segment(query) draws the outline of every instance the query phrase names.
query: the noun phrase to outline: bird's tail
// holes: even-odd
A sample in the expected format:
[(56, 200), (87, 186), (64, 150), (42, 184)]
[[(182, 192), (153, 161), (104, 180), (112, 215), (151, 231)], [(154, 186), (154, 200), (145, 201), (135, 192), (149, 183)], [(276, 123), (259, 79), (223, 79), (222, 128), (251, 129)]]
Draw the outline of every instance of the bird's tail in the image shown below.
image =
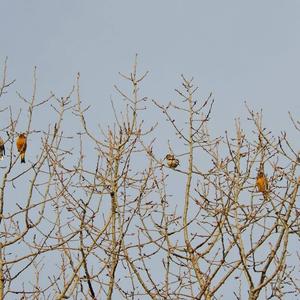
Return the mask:
[(264, 191), (263, 193), (263, 197), (265, 201), (268, 201), (270, 197), (269, 192), (270, 191)]
[(20, 155), (21, 159), (21, 163), (25, 163), (25, 153), (21, 153)]
[(4, 145), (3, 147), (0, 147), (0, 160), (3, 160), (4, 159), (5, 151)]

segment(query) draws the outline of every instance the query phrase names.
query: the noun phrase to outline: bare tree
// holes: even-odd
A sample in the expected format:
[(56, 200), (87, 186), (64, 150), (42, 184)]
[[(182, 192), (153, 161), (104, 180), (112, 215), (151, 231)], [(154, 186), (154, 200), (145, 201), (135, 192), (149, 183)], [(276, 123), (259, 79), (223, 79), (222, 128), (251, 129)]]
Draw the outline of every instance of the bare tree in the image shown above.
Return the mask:
[[(263, 126), (262, 112), (254, 112), (246, 106), (249, 124), (247, 131), (241, 127), (240, 120), (236, 120), (234, 133), (225, 131), (224, 136), (214, 136), (211, 131), (214, 101), (211, 94), (203, 100), (192, 80), (182, 76), (182, 87), (175, 90), (178, 99), (165, 105), (160, 101), (143, 96), (140, 87), (149, 72), (139, 75), (136, 56), (131, 74), (120, 74), (122, 79), (129, 83), (130, 93), (114, 86), (120, 102), (112, 102), (113, 121), (107, 126), (95, 126), (95, 121), (89, 122), (90, 105), (81, 99), (79, 73), (69, 94), (61, 97), (52, 92), (44, 98), (37, 97), (37, 71), (34, 67), (32, 94), (28, 97), (17, 91), (20, 107), (12, 107), (7, 100), (7, 94), (14, 86), (14, 80), (8, 80), (7, 59), (5, 60), (0, 87), (2, 126), (1, 133), (7, 155), (1, 163), (0, 206), (1, 237), (0, 250), (0, 298), (42, 299), (209, 299), (235, 298), (240, 299), (284, 299), (289, 295), (299, 296), (299, 255), (297, 247), (299, 239), (298, 174), (299, 155), (285, 132), (277, 137)], [(27, 135), (27, 163), (20, 165), (20, 156), (16, 147), (16, 139), (22, 131)], [(165, 117), (174, 135), (169, 137), (168, 144), (162, 142), (160, 131), (164, 126)], [(160, 120), (149, 125), (149, 110), (154, 110)], [(299, 122), (290, 114), (290, 119), (296, 130), (300, 129)], [(42, 111), (48, 114), (42, 123), (36, 121)]]

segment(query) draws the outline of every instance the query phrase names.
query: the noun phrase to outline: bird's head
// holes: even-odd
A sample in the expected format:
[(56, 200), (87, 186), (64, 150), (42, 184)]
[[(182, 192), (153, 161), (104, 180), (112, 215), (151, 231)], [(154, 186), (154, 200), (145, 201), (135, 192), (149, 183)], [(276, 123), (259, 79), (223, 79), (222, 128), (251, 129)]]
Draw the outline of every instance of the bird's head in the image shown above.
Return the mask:
[(165, 159), (170, 160), (174, 160), (175, 158), (173, 154), (167, 154), (165, 158)]
[(264, 177), (265, 176), (263, 171), (261, 169), (258, 173), (258, 177)]

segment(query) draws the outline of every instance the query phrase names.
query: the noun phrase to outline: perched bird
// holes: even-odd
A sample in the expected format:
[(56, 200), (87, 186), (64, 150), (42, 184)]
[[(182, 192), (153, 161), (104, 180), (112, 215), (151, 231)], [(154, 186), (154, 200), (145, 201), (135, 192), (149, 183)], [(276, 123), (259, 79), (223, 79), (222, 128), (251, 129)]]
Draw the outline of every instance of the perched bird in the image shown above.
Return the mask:
[(263, 193), (264, 196), (266, 196), (268, 192), (268, 181), (263, 171), (261, 169), (258, 173), (256, 181), (256, 185), (258, 189), (259, 192)]
[(3, 160), (3, 158), (5, 154), (5, 148), (3, 139), (0, 137), (0, 160)]
[(297, 157), (297, 162), (300, 163), (300, 152), (299, 150)]
[(27, 138), (25, 133), (21, 133), (18, 137), (16, 141), (17, 148), (19, 153), (20, 153), (21, 163), (25, 163), (25, 154), (27, 146)]
[(176, 157), (172, 154), (167, 154), (165, 158), (167, 161), (168, 168), (169, 167), (175, 169), (179, 164), (179, 160), (175, 158)]

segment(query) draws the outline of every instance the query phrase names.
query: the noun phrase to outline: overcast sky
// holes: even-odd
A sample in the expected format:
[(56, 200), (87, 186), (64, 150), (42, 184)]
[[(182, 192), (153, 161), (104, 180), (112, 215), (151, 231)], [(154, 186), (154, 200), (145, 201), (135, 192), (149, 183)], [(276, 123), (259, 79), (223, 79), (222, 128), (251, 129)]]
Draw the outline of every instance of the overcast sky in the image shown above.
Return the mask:
[[(58, 96), (66, 96), (75, 82), (77, 72), (81, 72), (81, 89), (83, 102), (92, 105), (90, 123), (110, 122), (110, 98), (118, 98), (112, 86), (121, 82), (118, 72), (130, 72), (135, 53), (139, 53), (139, 64), (142, 71), (149, 70), (149, 75), (142, 86), (142, 94), (165, 103), (178, 98), (173, 89), (180, 87), (180, 74), (193, 78), (200, 88), (199, 96), (205, 98), (211, 91), (215, 99), (212, 123), (220, 134), (226, 129), (233, 129), (235, 117), (247, 118), (247, 112), (244, 104), (245, 100), (251, 108), (258, 110), (263, 109), (266, 124), (277, 133), (283, 130), (288, 129), (295, 145), (300, 146), (298, 133), (291, 127), (287, 111), (292, 111), (296, 119), (299, 119), (300, 79), (300, 0), (254, 0), (250, 1), (232, 0), (221, 1), (183, 0), (135, 0), (103, 1), (53, 0), (49, 1), (35, 0), (18, 1), (10, 0), (1, 2), (0, 35), (0, 63), (8, 56), (8, 68), (9, 78), (18, 80), (4, 99), (17, 107), (19, 103), (14, 91), (19, 91), (28, 96), (31, 95), (33, 66), (38, 66), (38, 96), (45, 97), (52, 91)], [(152, 114), (151, 118), (155, 119), (158, 114)], [(48, 118), (44, 114), (38, 118)], [(249, 126), (247, 122), (243, 121), (244, 126)]]
[(288, 126), (287, 110), (299, 114), (300, 80), (300, 2), (296, 0), (284, 1), (280, 0), (258, 1), (180, 1), (176, 0), (128, 1), (89, 1), (65, 0), (39, 1), (35, 0), (17, 1), (11, 0), (1, 3), (1, 34), (0, 61), (4, 60), (7, 55), (9, 59), (9, 74), (18, 81), (13, 89), (30, 93), (32, 70), (34, 65), (38, 66), (39, 88), (42, 96), (51, 90), (60, 95), (65, 95), (73, 84), (77, 71), (81, 72), (82, 96), (90, 104), (96, 105), (100, 102), (109, 108), (109, 97), (114, 94), (112, 85), (119, 82), (118, 72), (129, 72), (133, 61), (134, 54), (138, 52), (141, 69), (150, 71), (150, 75), (143, 85), (144, 91), (149, 97), (165, 102), (175, 98), (174, 88), (180, 86), (180, 73), (195, 77), (195, 81), (201, 88), (200, 95), (204, 97), (212, 91), (216, 100), (214, 125), (219, 128), (232, 128), (233, 118), (238, 116), (245, 117), (244, 100), (253, 109), (263, 109), (267, 125), (277, 130)]

